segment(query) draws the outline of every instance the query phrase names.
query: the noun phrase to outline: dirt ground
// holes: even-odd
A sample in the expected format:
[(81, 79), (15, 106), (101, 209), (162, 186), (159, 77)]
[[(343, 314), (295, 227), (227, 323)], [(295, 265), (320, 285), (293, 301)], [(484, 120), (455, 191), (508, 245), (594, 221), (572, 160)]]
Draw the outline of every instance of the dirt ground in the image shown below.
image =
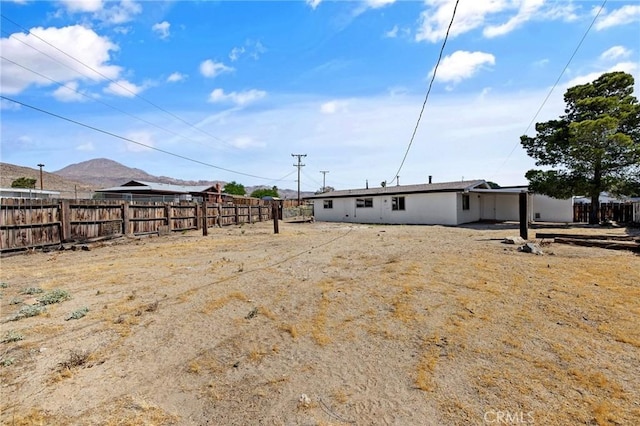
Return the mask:
[[(517, 224), (477, 225), (458, 227), (280, 223), (280, 234), (274, 235), (271, 223), (212, 229), (206, 238), (196, 231), (168, 236), (111, 241), (84, 251), (51, 252), (5, 257), (1, 261), (0, 423), (8, 425), (42, 424), (51, 425), (335, 425), (601, 424), (632, 425), (640, 418), (640, 256), (621, 251), (543, 243), (544, 256), (525, 254), (499, 240), (518, 234)], [(624, 234), (626, 229), (565, 228), (529, 231)], [(57, 294), (71, 297), (49, 305), (37, 316), (16, 318)]]

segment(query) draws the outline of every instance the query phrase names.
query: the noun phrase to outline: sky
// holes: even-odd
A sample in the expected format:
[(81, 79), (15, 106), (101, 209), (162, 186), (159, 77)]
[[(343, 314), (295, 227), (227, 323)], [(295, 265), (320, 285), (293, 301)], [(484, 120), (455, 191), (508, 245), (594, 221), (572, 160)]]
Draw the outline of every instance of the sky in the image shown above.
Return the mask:
[(562, 116), (566, 88), (590, 82), (606, 71), (626, 71), (636, 78), (635, 95), (640, 94), (640, 2), (573, 0), (460, 0), (438, 68), (437, 64), (456, 0), (274, 1), (145, 1), (64, 0), (60, 1), (1, 1), (0, 161), (51, 171), (94, 158), (108, 158), (149, 173), (181, 179), (235, 181), (246, 186), (264, 185), (296, 189), (298, 153), (301, 157), (300, 186), (303, 191), (316, 191), (324, 185), (340, 189), (375, 187), (386, 181), (389, 185), (448, 181), (486, 179), (504, 186), (527, 184), (524, 174), (536, 165), (519, 144), (521, 134), (535, 135), (535, 123)]

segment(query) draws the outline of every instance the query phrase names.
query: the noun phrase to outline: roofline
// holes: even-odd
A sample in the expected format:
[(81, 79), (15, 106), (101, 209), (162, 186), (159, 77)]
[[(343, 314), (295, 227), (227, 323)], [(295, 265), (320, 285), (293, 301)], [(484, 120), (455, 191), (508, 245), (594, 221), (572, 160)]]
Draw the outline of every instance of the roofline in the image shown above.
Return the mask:
[[(479, 185), (486, 184), (486, 180), (479, 180), (465, 181), (445, 182), (430, 184), (424, 184), (397, 186), (374, 188), (364, 188), (349, 190), (341, 190), (307, 196), (301, 198), (308, 200), (334, 198), (350, 198), (362, 196), (368, 196), (399, 195), (427, 193), (437, 193), (460, 192), (471, 191), (475, 187)], [(460, 188), (453, 188), (431, 189), (425, 187), (429, 185), (456, 184), (464, 182), (469, 184), (466, 187)], [(416, 187), (416, 189), (407, 189), (405, 188)]]

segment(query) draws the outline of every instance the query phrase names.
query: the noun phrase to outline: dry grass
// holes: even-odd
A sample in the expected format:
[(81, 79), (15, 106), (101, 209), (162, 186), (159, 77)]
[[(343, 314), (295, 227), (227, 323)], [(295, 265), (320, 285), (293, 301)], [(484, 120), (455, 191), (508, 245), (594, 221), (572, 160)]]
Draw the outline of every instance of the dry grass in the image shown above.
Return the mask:
[[(639, 416), (640, 380), (634, 372), (640, 369), (637, 353), (640, 346), (640, 258), (629, 253), (556, 245), (544, 247), (555, 255), (529, 256), (496, 241), (514, 230), (470, 228), (363, 226), (310, 224), (292, 228), (286, 223), (276, 237), (267, 223), (220, 230), (208, 238), (196, 233), (138, 240), (130, 244), (97, 249), (88, 256), (78, 253), (34, 254), (3, 259), (0, 281), (9, 283), (0, 302), (4, 319), (16, 313), (21, 306), (9, 304), (13, 298), (35, 299), (41, 295), (20, 295), (22, 288), (65, 288), (79, 306), (88, 306), (91, 314), (79, 321), (64, 321), (71, 307), (53, 304), (45, 315), (25, 318), (11, 325), (25, 340), (0, 342), (6, 358), (16, 362), (0, 369), (4, 397), (0, 419), (3, 424), (68, 424), (81, 417), (88, 424), (204, 424), (214, 418), (226, 424), (347, 424), (346, 420), (362, 424), (481, 424), (486, 410), (532, 413), (536, 424), (634, 424)], [(70, 357), (79, 344), (92, 350), (88, 357)], [(310, 406), (299, 408), (296, 401), (303, 392), (312, 398)], [(46, 272), (31, 268), (33, 261), (48, 261)]]

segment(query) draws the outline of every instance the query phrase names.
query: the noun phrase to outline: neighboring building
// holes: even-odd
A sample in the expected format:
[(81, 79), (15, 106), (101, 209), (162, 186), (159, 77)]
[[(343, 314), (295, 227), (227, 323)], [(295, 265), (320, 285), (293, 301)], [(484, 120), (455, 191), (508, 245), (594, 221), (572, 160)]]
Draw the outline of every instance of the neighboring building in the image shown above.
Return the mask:
[[(599, 197), (599, 203), (625, 203), (640, 202), (640, 197), (627, 197), (623, 196), (619, 197), (615, 197), (607, 192), (602, 192)], [(586, 196), (581, 197), (574, 197), (574, 204), (591, 204), (591, 198)]]
[(42, 190), (23, 188), (0, 188), (0, 198), (12, 198), (35, 199), (56, 199), (60, 198), (60, 191), (54, 191)]
[(190, 186), (176, 185), (152, 182), (132, 180), (120, 186), (96, 190), (99, 198), (107, 199), (143, 200), (148, 201), (170, 201), (174, 202), (183, 201), (200, 201), (204, 199), (209, 202), (215, 202), (217, 198), (225, 194), (220, 194), (219, 189), (219, 184), (211, 186), (202, 185), (200, 186)]
[[(314, 216), (317, 221), (397, 224), (427, 224), (456, 225), (484, 220), (493, 221), (519, 220), (519, 193), (528, 191), (526, 187), (517, 187), (493, 189), (483, 180), (450, 182), (334, 191), (305, 197), (314, 204)], [(528, 193), (528, 221), (573, 222), (572, 199), (559, 200), (538, 194)]]

